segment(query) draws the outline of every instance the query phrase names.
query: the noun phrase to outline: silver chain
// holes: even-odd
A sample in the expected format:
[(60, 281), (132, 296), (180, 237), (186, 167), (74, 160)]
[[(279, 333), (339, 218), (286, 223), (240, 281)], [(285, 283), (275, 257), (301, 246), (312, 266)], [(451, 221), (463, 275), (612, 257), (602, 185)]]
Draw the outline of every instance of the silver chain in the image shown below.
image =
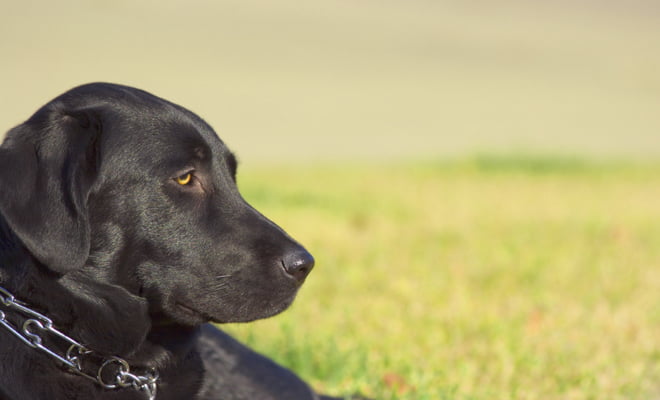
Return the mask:
[[(54, 327), (51, 319), (27, 307), (25, 303), (18, 300), (4, 288), (0, 287), (0, 304), (5, 307), (5, 310), (0, 309), (0, 324), (24, 343), (30, 347), (42, 351), (68, 367), (70, 371), (94, 381), (105, 389), (132, 388), (138, 391), (144, 391), (149, 400), (155, 400), (157, 388), (158, 373), (155, 369), (151, 369), (143, 375), (137, 375), (131, 372), (129, 364), (123, 359), (118, 357), (112, 357), (104, 359), (95, 376), (83, 371), (82, 364), (83, 359), (91, 357), (99, 358), (94, 352), (61, 332)], [(68, 350), (62, 355), (44, 345), (42, 340), (46, 335), (51, 335), (61, 339), (69, 344)], [(7, 320), (5, 311), (11, 310), (17, 312), (27, 317), (20, 328), (13, 325)], [(113, 371), (115, 375), (112, 379), (103, 378)]]

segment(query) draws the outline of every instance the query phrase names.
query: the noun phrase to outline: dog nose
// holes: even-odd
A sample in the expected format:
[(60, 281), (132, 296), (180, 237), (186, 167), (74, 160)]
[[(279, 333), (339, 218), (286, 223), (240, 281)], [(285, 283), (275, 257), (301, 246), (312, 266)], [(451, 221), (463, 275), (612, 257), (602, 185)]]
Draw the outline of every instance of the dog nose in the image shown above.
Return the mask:
[(302, 283), (314, 266), (315, 261), (312, 255), (304, 249), (287, 254), (283, 259), (282, 262), (285, 272), (290, 275), (298, 281)]

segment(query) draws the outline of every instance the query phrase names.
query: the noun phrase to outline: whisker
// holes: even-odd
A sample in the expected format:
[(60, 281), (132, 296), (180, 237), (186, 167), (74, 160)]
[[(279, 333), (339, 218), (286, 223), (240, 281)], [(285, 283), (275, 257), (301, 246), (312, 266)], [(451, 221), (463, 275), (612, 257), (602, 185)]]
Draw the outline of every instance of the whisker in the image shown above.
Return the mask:
[(213, 291), (216, 291), (221, 290), (227, 287), (229, 287), (229, 282), (225, 282), (227, 281), (223, 282), (215, 282), (209, 285), (209, 289)]

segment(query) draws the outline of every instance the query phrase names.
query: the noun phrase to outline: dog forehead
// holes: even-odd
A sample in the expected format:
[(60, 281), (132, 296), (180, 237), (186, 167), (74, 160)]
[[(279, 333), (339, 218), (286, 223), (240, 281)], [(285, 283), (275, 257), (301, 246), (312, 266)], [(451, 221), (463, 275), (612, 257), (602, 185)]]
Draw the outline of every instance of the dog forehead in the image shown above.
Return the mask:
[(102, 125), (99, 139), (101, 163), (118, 170), (151, 167), (157, 168), (158, 165), (182, 165), (195, 160), (207, 161), (218, 160), (220, 166), (226, 164), (226, 159), (234, 157), (209, 124), (196, 114), (184, 107), (140, 89), (116, 84), (98, 82), (82, 85), (72, 89), (52, 101), (46, 108), (54, 108), (64, 113), (68, 110), (92, 110), (98, 114)]
[(228, 151), (224, 143), (204, 120), (194, 113), (178, 105), (151, 95), (145, 92), (140, 91), (130, 98), (115, 98), (104, 104), (103, 127), (101, 135), (102, 142), (107, 150), (125, 153), (150, 153), (155, 157), (162, 154), (185, 152), (200, 158), (220, 157)]
[(134, 119), (122, 119), (114, 123), (102, 132), (101, 136), (103, 153), (107, 159), (114, 159), (123, 164), (158, 167), (159, 166), (185, 167), (195, 162), (212, 163), (216, 160), (220, 160), (230, 157), (231, 152), (210, 127), (202, 126), (196, 121), (187, 121), (176, 118), (172, 119), (160, 115), (146, 116), (142, 118)]
[(137, 88), (109, 83), (97, 82), (76, 87), (55, 99), (52, 103), (62, 104), (65, 109), (97, 109), (103, 111), (103, 125), (107, 127), (119, 127), (128, 133), (133, 135), (136, 141), (142, 134), (147, 139), (157, 133), (178, 130), (185, 132), (196, 132), (209, 143), (219, 140), (212, 128), (200, 117), (193, 112), (175, 103)]

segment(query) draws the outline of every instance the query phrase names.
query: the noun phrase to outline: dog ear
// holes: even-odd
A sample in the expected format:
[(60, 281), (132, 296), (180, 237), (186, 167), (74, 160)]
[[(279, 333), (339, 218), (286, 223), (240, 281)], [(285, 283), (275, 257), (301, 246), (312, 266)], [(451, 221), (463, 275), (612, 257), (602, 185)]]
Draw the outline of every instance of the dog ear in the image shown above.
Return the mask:
[(96, 176), (98, 154), (97, 145), (102, 126), (99, 113), (93, 110), (66, 111), (46, 106), (23, 124), (11, 130), (0, 148), (0, 212), (11, 229), (33, 256), (44, 265), (54, 271), (62, 274), (82, 266), (88, 257), (90, 246), (90, 231), (86, 206), (88, 194)]

